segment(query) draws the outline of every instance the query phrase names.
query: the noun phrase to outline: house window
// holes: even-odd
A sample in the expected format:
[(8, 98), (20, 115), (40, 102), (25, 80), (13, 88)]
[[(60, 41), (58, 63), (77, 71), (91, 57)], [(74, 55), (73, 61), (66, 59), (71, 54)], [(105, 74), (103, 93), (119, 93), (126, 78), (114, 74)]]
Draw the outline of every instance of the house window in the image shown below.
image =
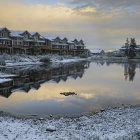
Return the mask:
[(27, 46), (30, 44), (27, 42), (25, 42), (24, 45)]
[(7, 37), (7, 33), (4, 33), (4, 37)]

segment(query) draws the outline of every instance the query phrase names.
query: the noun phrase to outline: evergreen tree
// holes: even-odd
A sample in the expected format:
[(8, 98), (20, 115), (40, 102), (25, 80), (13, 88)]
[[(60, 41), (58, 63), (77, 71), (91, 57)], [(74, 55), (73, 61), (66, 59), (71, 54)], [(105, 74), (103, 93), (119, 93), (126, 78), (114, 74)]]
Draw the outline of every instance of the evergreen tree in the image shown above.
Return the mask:
[(35, 44), (33, 48), (33, 54), (36, 55), (40, 54), (41, 48), (39, 46), (37, 41), (35, 41), (34, 44)]
[(129, 42), (128, 37), (125, 44), (126, 50), (125, 51), (125, 55), (130, 58), (132, 58), (136, 56), (136, 49), (135, 48), (137, 47), (136, 43), (135, 38), (131, 38), (130, 41), (130, 45)]
[(129, 56), (129, 39), (127, 37), (125, 45), (126, 48), (125, 53), (126, 56)]
[(136, 43), (135, 38), (131, 38), (130, 46), (129, 53), (129, 57), (132, 58), (136, 56), (136, 52), (135, 47), (136, 49)]

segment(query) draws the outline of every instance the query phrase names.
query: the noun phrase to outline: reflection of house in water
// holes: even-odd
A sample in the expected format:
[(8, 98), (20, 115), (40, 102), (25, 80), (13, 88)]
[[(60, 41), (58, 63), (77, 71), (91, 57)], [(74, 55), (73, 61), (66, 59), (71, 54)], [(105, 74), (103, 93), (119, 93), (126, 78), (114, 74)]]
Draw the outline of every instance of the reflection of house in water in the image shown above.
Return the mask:
[[(57, 83), (59, 83), (61, 80), (66, 81), (70, 77), (74, 79), (80, 78), (83, 76), (85, 69), (87, 69), (89, 66), (89, 62), (81, 62), (79, 63), (67, 64), (59, 66), (60, 67), (47, 69), (44, 67), (39, 70), (27, 70), (26, 72), (20, 71), (16, 71), (12, 74), (19, 74), (19, 76), (15, 77), (13, 77), (13, 81), (2, 83), (0, 83), (0, 95), (1, 95), (8, 98), (12, 93), (12, 92), (17, 91), (23, 91), (28, 93), (30, 90), (31, 89), (36, 89), (36, 90), (40, 88), (40, 84), (44, 83), (51, 80)], [(13, 71), (13, 69), (10, 70)]]
[(136, 63), (126, 63), (124, 66), (124, 74), (126, 81), (129, 76), (129, 81), (133, 81), (135, 76), (136, 71), (135, 73), (136, 67)]
[(13, 82), (14, 81), (7, 81), (9, 82), (1, 83), (0, 84), (0, 95), (4, 97), (8, 97), (7, 98), (12, 94), (11, 90)]

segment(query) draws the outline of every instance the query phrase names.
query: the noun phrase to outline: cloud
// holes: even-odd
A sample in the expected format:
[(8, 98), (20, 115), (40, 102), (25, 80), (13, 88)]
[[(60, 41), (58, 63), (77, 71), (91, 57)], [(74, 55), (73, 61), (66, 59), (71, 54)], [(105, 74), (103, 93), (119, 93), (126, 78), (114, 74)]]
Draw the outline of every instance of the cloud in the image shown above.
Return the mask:
[[(85, 0), (73, 1), (73, 3), (77, 4), (77, 8), (67, 7), (65, 3), (56, 3), (52, 5), (46, 4), (30, 4), (17, 2), (10, 0), (6, 0), (4, 1), (0, 1), (0, 27), (6, 27), (10, 29), (19, 30), (25, 30), (43, 32), (41, 33), (47, 36), (50, 35), (56, 36), (54, 35), (65, 36), (72, 38), (77, 38), (85, 40), (87, 48), (95, 48), (112, 49), (119, 48), (123, 44), (127, 37), (135, 37), (138, 43), (140, 28), (139, 30), (140, 16), (140, 10), (138, 9), (134, 12), (129, 12), (127, 8), (115, 9), (108, 9), (107, 11), (103, 9), (98, 6), (97, 2), (104, 5), (109, 6), (109, 4), (106, 0), (102, 1), (96, 0), (91, 1)], [(113, 2), (112, 7), (117, 7)], [(122, 2), (119, 0), (117, 1), (120, 3)], [(82, 4), (86, 4), (83, 7)], [(108, 0), (111, 2), (113, 0)], [(135, 0), (134, 1), (135, 5), (136, 4)], [(126, 1), (124, 0), (124, 4)], [(129, 5), (131, 4), (126, 4)]]
[(63, 3), (56, 3), (56, 5), (61, 6), (65, 6), (65, 4)]
[(89, 6), (101, 8), (105, 9), (116, 8), (131, 8), (129, 7), (136, 8), (137, 6), (137, 9), (140, 5), (140, 1), (138, 0), (72, 0), (68, 3), (73, 5), (77, 5), (80, 6), (78, 5), (84, 6), (82, 5), (87, 6), (87, 5)]

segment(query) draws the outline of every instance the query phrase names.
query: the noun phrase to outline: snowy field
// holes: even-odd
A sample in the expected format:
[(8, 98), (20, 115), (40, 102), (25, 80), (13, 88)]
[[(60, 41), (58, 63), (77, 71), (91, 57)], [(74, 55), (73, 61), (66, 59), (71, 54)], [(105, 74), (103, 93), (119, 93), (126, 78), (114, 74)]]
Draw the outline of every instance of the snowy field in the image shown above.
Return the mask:
[(0, 115), (0, 140), (34, 140), (34, 139), (41, 140), (86, 140), (84, 139), (101, 140), (140, 140), (140, 106), (136, 106), (134, 107), (121, 108), (109, 109), (103, 112), (103, 110), (99, 112), (87, 114), (79, 117), (77, 116), (56, 116), (46, 116), (48, 117), (42, 116), (29, 116), (9, 115), (11, 114), (1, 112)]
[(27, 55), (14, 55), (2, 54), (4, 55), (0, 55), (0, 66), (4, 66), (2, 67), (9, 66), (21, 66), (26, 65), (41, 64), (43, 63), (39, 61), (44, 58), (49, 58), (52, 63), (61, 63), (76, 62), (81, 60), (85, 60), (82, 58), (78, 57), (74, 57), (66, 55), (67, 56), (51, 55), (39, 55), (35, 56)]

